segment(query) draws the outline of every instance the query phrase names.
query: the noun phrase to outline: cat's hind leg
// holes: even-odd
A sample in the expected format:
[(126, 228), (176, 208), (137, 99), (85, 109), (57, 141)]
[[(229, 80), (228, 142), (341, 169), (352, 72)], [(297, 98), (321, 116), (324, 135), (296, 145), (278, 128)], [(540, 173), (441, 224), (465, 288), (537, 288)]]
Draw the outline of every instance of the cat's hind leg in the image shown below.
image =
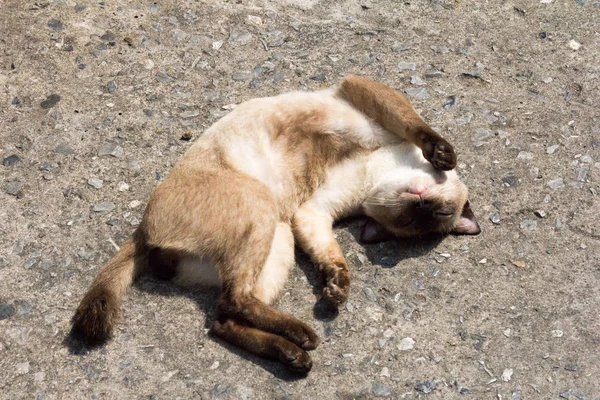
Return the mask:
[[(227, 317), (226, 313), (222, 313), (213, 324), (212, 332), (227, 341), (258, 355), (274, 359), (278, 359), (294, 372), (307, 373), (312, 367), (312, 360), (306, 351), (288, 340), (282, 336), (255, 328), (234, 318)], [(283, 288), (290, 270), (294, 264), (294, 239), (291, 228), (287, 223), (280, 222), (277, 225), (271, 246), (270, 252), (256, 282), (253, 292), (255, 298), (269, 305), (279, 294)]]
[[(288, 273), (294, 262), (293, 253), (293, 237), (289, 224), (278, 223), (270, 242), (269, 251), (263, 257), (262, 250), (265, 246), (258, 243), (259, 238), (251, 238), (252, 246), (245, 246), (237, 252), (230, 254), (226, 253), (221, 265), (222, 293), (219, 303), (219, 314), (255, 328), (281, 336), (305, 350), (311, 350), (317, 347), (319, 341), (318, 337), (308, 325), (289, 315), (272, 308), (269, 303), (274, 300), (284, 286)], [(240, 269), (246, 269), (252, 264), (255, 271), (255, 276), (242, 278), (233, 265), (245, 265)]]
[(281, 221), (277, 225), (272, 243), (270, 252), (265, 263), (258, 277), (253, 293), (255, 297), (267, 304), (271, 304), (279, 295), (287, 280), (290, 269), (295, 265), (294, 246), (294, 238), (290, 225)]
[[(306, 369), (311, 358), (304, 351), (316, 348), (319, 338), (308, 325), (269, 306), (266, 301), (272, 301), (283, 285), (290, 266), (292, 239), (287, 226), (280, 224), (277, 204), (270, 191), (264, 184), (245, 174), (230, 170), (188, 171), (181, 175), (176, 170), (157, 188), (150, 201), (142, 225), (148, 237), (149, 246), (162, 248), (167, 255), (171, 252), (193, 255), (213, 261), (219, 273), (222, 288), (217, 310), (218, 314), (213, 333), (232, 343), (243, 347), (266, 357), (280, 356), (281, 349), (287, 349), (286, 363), (292, 370), (297, 359), (304, 360)], [(264, 341), (277, 336), (271, 347), (266, 346)], [(260, 343), (264, 344), (254, 349), (243, 343)], [(283, 339), (288, 343), (283, 348)], [(272, 252), (274, 246), (278, 251)]]

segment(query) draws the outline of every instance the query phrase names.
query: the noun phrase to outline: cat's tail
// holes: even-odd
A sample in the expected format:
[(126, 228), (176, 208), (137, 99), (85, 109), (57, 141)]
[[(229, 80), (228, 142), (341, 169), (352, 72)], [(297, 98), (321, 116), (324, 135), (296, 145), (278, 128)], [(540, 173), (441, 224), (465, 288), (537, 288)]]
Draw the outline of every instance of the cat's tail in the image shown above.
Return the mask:
[(140, 230), (137, 230), (134, 235), (123, 243), (120, 249), (108, 263), (104, 265), (88, 290), (72, 318), (72, 334), (89, 345), (95, 345), (102, 344), (110, 337), (119, 315), (120, 306), (126, 290), (145, 266), (147, 262), (147, 249)]

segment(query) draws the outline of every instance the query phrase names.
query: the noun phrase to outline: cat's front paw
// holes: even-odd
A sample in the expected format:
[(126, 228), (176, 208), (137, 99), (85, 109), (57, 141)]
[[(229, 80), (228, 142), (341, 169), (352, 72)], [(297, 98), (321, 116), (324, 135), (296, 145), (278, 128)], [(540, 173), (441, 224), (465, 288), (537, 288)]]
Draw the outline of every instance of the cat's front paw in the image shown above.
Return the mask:
[(456, 154), (452, 145), (445, 140), (440, 138), (434, 143), (428, 143), (423, 150), (423, 155), (436, 169), (445, 171), (454, 169), (456, 165)]
[(343, 270), (337, 270), (332, 276), (327, 279), (326, 286), (323, 290), (323, 296), (330, 305), (337, 307), (346, 302), (349, 296), (350, 288), (350, 281), (348, 272)]

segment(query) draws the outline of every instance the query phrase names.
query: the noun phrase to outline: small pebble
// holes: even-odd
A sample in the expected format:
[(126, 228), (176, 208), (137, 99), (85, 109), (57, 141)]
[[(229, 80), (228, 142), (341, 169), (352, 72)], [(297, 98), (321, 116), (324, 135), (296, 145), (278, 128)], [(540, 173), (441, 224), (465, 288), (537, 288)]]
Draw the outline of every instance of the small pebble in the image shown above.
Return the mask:
[(436, 53), (441, 54), (446, 54), (450, 52), (450, 50), (448, 47), (444, 46), (433, 46), (429, 47)]
[(541, 218), (545, 218), (547, 214), (546, 213), (544, 210), (536, 210), (535, 212), (534, 210), (534, 214), (538, 217)]
[(377, 300), (377, 299), (372, 289), (368, 287), (363, 288), (363, 292), (365, 296), (368, 300), (372, 302), (376, 302)]
[(326, 76), (324, 72), (322, 72), (310, 77), (311, 80), (318, 82), (324, 82), (327, 80)]
[(47, 24), (48, 27), (54, 30), (64, 30), (65, 26), (64, 25), (60, 20), (54, 19), (50, 19)]
[(560, 392), (559, 396), (564, 399), (569, 400), (586, 400), (586, 396), (585, 393), (577, 389), (568, 389), (561, 392)]
[(388, 397), (392, 395), (390, 388), (386, 385), (382, 383), (378, 382), (374, 382), (373, 381), (371, 390), (373, 394), (377, 397)]
[(560, 146), (558, 145), (551, 145), (553, 146), (549, 146), (546, 150), (546, 153), (549, 154), (553, 154), (558, 150)]
[(162, 83), (169, 83), (174, 81), (175, 79), (172, 77), (163, 72), (159, 71), (156, 75), (156, 80)]
[(115, 143), (111, 142), (106, 142), (100, 149), (99, 153), (97, 154), (101, 157), (108, 156), (116, 157), (117, 158), (122, 156), (124, 151), (122, 147)]
[[(179, 373), (179, 370), (173, 370), (168, 372), (162, 376), (161, 381), (162, 383), (169, 381), (171, 378)], [(225, 387), (225, 392), (227, 389), (227, 387)], [(216, 384), (215, 388), (217, 386)], [(213, 390), (214, 392), (214, 389)]]
[(355, 308), (353, 304), (349, 301), (345, 304), (345, 306), (346, 310), (351, 313), (353, 313), (355, 310)]
[(253, 24), (258, 25), (262, 25), (262, 20), (260, 17), (252, 15), (248, 15), (247, 17), (247, 21)]
[(111, 93), (115, 92), (117, 89), (117, 82), (113, 80), (112, 80), (108, 82), (106, 87), (108, 92)]
[(579, 366), (576, 364), (570, 363), (565, 365), (564, 369), (571, 372), (575, 372), (579, 370)]
[(20, 197), (21, 195), (21, 189), (23, 188), (23, 184), (20, 182), (16, 181), (12, 181), (10, 182), (9, 182), (4, 185), (4, 189), (6, 193), (13, 196)]
[(491, 136), (491, 132), (488, 130), (484, 128), (477, 128), (475, 132), (475, 134), (473, 138), (474, 141), (479, 142), (489, 138)]
[(416, 64), (414, 63), (401, 62), (398, 64), (398, 68), (400, 71), (407, 70), (415, 70), (416, 68)]
[(560, 330), (556, 329), (558, 330), (553, 330), (551, 333), (552, 337), (559, 338), (561, 338), (564, 334), (565, 333), (561, 330)]
[(17, 363), (16, 366), (16, 373), (19, 375), (25, 374), (29, 372), (30, 366), (29, 362), (24, 362), (22, 363)]
[(36, 383), (40, 383), (44, 381), (45, 377), (45, 372), (41, 371), (40, 372), (36, 372), (34, 375), (34, 380)]
[(501, 223), (501, 219), (498, 213), (494, 213), (489, 216), (490, 220), (493, 224), (498, 225)]
[(555, 190), (562, 188), (565, 186), (564, 182), (562, 178), (559, 178), (555, 179), (548, 181), (547, 186), (552, 189)]
[(502, 381), (507, 382), (508, 382), (511, 380), (513, 373), (513, 369), (509, 369), (511, 368), (504, 370), (501, 377)]
[(93, 211), (96, 212), (109, 212), (115, 209), (115, 204), (111, 202), (99, 202), (101, 203), (96, 203), (93, 207)]
[(477, 79), (481, 78), (481, 73), (477, 70), (473, 69), (462, 73), (462, 75), (468, 78), (477, 78)]
[(182, 118), (187, 119), (191, 118), (196, 117), (201, 113), (197, 110), (189, 110), (181, 113), (180, 116)]
[(103, 182), (101, 179), (95, 178), (91, 178), (87, 180), (88, 185), (89, 185), (97, 189), (99, 189), (103, 187)]
[(417, 86), (427, 85), (426, 84), (426, 82), (422, 80), (419, 76), (413, 75), (410, 80), (411, 84)]
[(66, 155), (70, 155), (74, 154), (74, 150), (68, 145), (64, 143), (62, 143), (60, 144), (54, 148), (54, 152), (59, 154)]
[(406, 351), (410, 350), (414, 348), (415, 341), (412, 338), (408, 337), (404, 337), (400, 342), (397, 347), (399, 351)]
[(11, 317), (15, 315), (16, 311), (15, 307), (11, 304), (5, 303), (0, 303), (0, 320), (3, 320)]
[(442, 107), (445, 109), (450, 109), (455, 108), (457, 103), (457, 99), (455, 95), (452, 95), (447, 97), (445, 102)]
[(113, 41), (116, 39), (116, 35), (112, 32), (110, 31), (106, 31), (103, 35), (99, 36), (102, 41), (108, 42)]
[(580, 49), (582, 45), (573, 39), (568, 42), (568, 47), (576, 51)]
[(528, 160), (532, 160), (533, 158), (533, 154), (529, 152), (523, 151), (522, 151), (518, 153), (517, 159)]
[(441, 71), (437, 70), (436, 70), (429, 72), (425, 73), (425, 78), (427, 79), (431, 79), (440, 77), (443, 75)]
[(533, 230), (537, 229), (537, 221), (533, 220), (525, 220), (520, 223), (520, 228), (523, 230)]
[(590, 167), (589, 165), (581, 165), (579, 169), (578, 174), (577, 180), (580, 182), (586, 182), (588, 173), (589, 173)]
[(14, 165), (21, 161), (20, 157), (14, 154), (9, 156), (8, 156), (3, 159), (3, 164), (5, 167), (9, 167)]
[(174, 29), (170, 32), (172, 37), (177, 41), (182, 41), (186, 39), (188, 35), (186, 32), (180, 29)]
[(49, 109), (53, 107), (61, 100), (61, 96), (57, 94), (50, 94), (45, 100), (40, 103), (41, 108), (45, 109)]
[(29, 327), (13, 327), (15, 328), (10, 328), (5, 331), (6, 335), (18, 344), (22, 345), (26, 343), (29, 339), (30, 335), (33, 329)]
[(410, 88), (405, 91), (407, 95), (416, 99), (423, 100), (428, 98), (428, 93), (426, 88)]
[(246, 72), (236, 72), (231, 75), (233, 76), (231, 76), (234, 81), (248, 81), (252, 79), (253, 78), (253, 74), (250, 72)]
[(437, 385), (434, 382), (430, 381), (426, 381), (424, 382), (419, 384), (415, 386), (415, 390), (416, 390), (425, 394), (427, 394), (431, 392), (436, 389)]
[(129, 190), (130, 186), (127, 183), (123, 182), (119, 182), (117, 185), (117, 189), (119, 192), (123, 192)]

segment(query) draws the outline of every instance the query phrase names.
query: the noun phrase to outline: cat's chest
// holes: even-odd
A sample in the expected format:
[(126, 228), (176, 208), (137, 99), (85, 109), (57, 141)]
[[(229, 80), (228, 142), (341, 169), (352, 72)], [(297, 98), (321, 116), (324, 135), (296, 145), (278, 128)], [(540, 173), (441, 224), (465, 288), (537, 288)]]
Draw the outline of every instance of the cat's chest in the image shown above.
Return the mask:
[(253, 135), (240, 138), (234, 143), (231, 143), (227, 150), (229, 163), (236, 169), (245, 173), (253, 177), (266, 185), (276, 198), (280, 198), (289, 190), (292, 183), (293, 171), (296, 167), (297, 160), (291, 160), (288, 151), (277, 143), (272, 141), (269, 134), (266, 130), (257, 132)]

